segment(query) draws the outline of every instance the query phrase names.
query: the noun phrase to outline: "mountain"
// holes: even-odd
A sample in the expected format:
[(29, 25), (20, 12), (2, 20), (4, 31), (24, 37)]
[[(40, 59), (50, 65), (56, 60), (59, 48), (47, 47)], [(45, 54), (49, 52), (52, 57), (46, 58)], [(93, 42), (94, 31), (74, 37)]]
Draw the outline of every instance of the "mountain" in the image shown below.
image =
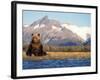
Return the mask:
[(32, 24), (27, 27), (24, 27), (23, 25), (23, 43), (25, 44), (29, 44), (29, 43), (31, 39), (31, 34), (34, 33), (32, 34), (36, 33), (40, 33), (41, 35), (41, 40), (43, 44), (48, 44), (57, 45), (64, 46), (71, 45), (69, 46), (76, 45), (80, 45), (83, 41), (83, 39), (75, 33), (68, 29), (62, 26), (62, 25), (58, 20), (50, 19), (49, 20), (48, 16), (44, 16), (44, 17), (38, 20), (33, 22)]
[(87, 45), (91, 45), (91, 38), (89, 38), (82, 44)]
[(86, 39), (83, 43), (83, 45), (91, 45), (91, 35), (89, 34), (87, 34), (87, 38)]

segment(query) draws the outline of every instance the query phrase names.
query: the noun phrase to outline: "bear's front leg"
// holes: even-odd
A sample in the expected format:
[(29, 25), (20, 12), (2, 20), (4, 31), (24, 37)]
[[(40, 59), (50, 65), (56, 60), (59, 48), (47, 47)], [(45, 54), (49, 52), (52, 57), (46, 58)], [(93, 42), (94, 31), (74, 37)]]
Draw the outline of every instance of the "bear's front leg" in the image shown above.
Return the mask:
[(31, 52), (35, 55), (33, 56), (42, 56), (41, 53), (42, 53), (40, 49), (35, 49)]
[(26, 52), (27, 57), (28, 56), (32, 56), (32, 49), (30, 44), (27, 51)]
[(29, 49), (26, 53), (27, 56), (32, 56), (31, 51)]

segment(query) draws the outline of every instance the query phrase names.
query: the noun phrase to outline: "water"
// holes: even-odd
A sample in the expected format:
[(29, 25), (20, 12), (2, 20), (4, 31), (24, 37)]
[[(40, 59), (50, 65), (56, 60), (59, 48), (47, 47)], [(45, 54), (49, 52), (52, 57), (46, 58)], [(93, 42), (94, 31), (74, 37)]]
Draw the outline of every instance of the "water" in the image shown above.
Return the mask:
[(67, 67), (77, 67), (86, 66), (90, 66), (91, 64), (90, 60), (91, 61), (90, 59), (65, 59), (63, 60), (48, 60), (34, 61), (26, 61), (28, 60), (23, 61), (23, 69), (34, 69), (47, 68), (54, 68)]

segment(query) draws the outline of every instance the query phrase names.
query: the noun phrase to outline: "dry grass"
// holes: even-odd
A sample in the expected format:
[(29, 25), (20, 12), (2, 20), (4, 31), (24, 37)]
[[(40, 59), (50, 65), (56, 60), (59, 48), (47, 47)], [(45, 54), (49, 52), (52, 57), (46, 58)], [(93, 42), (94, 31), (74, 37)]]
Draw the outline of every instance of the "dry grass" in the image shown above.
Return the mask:
[(45, 56), (36, 56), (32, 55), (31, 57), (26, 55), (24, 51), (23, 53), (23, 60), (48, 60), (52, 59), (50, 60), (55, 59), (55, 60), (58, 59), (66, 59), (70, 58), (75, 59), (86, 58), (90, 58), (90, 52), (47, 52), (47, 55)]

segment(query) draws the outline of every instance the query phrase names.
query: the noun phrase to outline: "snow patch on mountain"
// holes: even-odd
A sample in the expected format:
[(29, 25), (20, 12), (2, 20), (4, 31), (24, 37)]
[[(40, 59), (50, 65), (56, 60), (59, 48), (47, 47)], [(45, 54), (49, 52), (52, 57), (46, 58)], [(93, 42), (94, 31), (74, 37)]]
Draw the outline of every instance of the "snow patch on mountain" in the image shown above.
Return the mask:
[(49, 39), (50, 38), (46, 39), (43, 43), (47, 43), (51, 40)]
[(34, 26), (34, 30), (35, 29), (39, 28), (39, 24), (38, 24)]
[(45, 27), (45, 24), (41, 24), (40, 27), (41, 28)]
[(61, 31), (61, 28), (57, 27), (53, 25), (52, 28), (53, 29), (57, 31)]

